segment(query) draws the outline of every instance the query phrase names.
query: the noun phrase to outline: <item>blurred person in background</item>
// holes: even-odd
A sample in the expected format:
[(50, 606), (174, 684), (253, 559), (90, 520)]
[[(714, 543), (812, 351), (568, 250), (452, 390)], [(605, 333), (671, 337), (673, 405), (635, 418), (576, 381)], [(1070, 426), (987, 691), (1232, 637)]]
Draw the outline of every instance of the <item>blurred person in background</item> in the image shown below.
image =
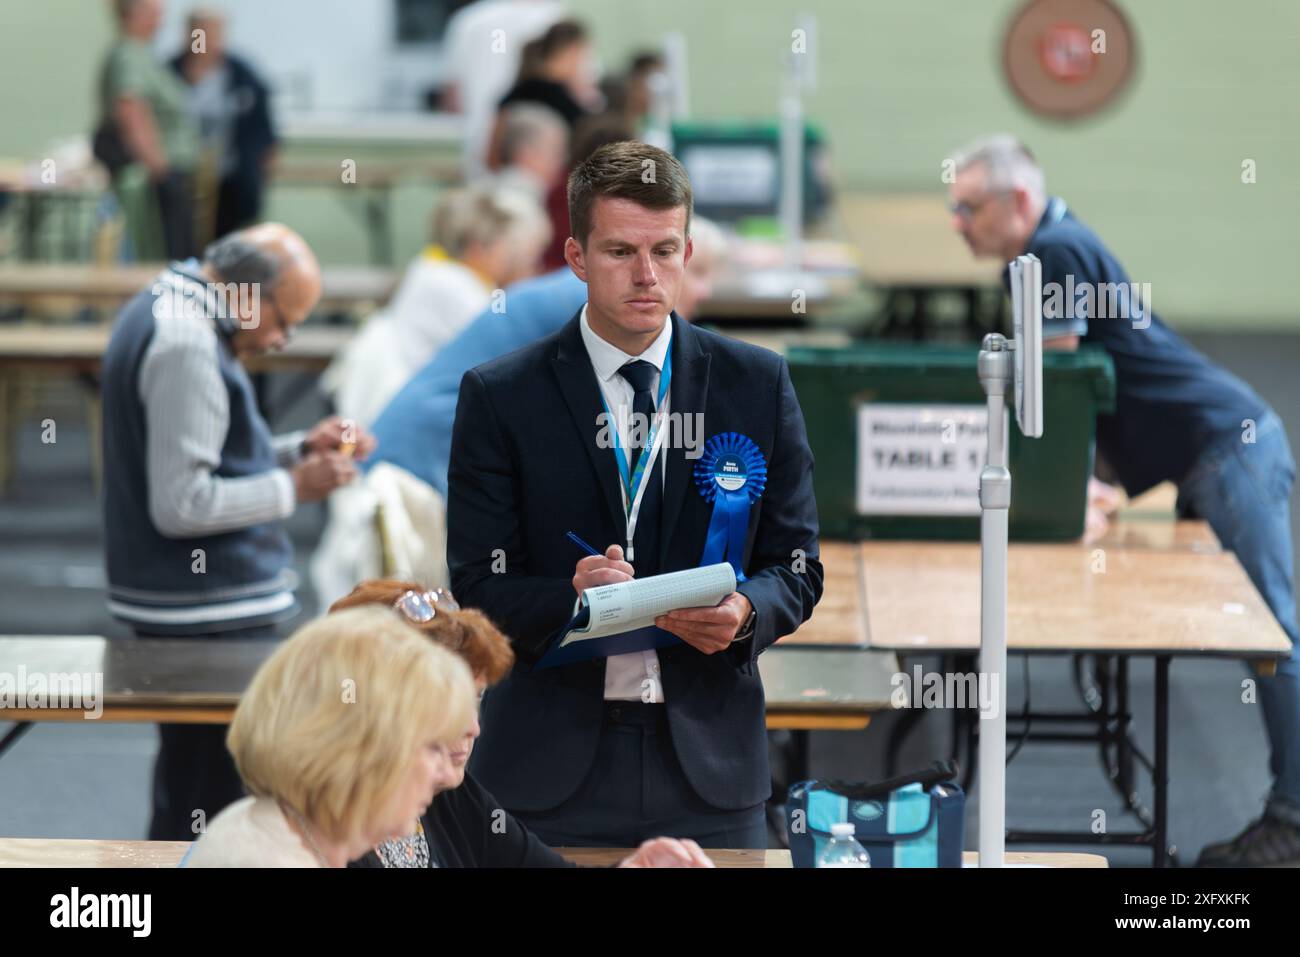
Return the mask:
[(464, 117), (463, 171), (466, 181), (474, 182), (486, 172), (488, 147), (501, 98), (517, 79), (523, 47), (564, 16), (564, 4), (550, 0), (478, 0), (456, 11), (448, 21), (445, 37), (449, 78), (443, 97), (443, 107)]
[(526, 44), (522, 53), (519, 72), (514, 84), (499, 101), (494, 124), (488, 143), (488, 165), (495, 170), (498, 165), (504, 125), (504, 111), (513, 104), (532, 103), (551, 109), (573, 130), (583, 118), (600, 106), (601, 98), (596, 82), (590, 40), (585, 26), (576, 20), (561, 20), (550, 27), (542, 35)]
[(651, 88), (651, 77), (664, 71), (665, 65), (662, 55), (652, 51), (643, 51), (632, 56), (626, 75), (623, 102), (621, 108), (628, 124), (639, 136), (644, 132), (650, 117), (653, 101), (653, 94)]
[(564, 180), (569, 151), (569, 129), (557, 113), (538, 104), (518, 103), (504, 109), (497, 172), (490, 181), (494, 185), (518, 190), (532, 197), (541, 206), (553, 188)]
[(568, 269), (564, 254), (564, 247), (570, 231), (567, 191), (568, 178), (573, 169), (600, 147), (612, 143), (633, 139), (634, 135), (622, 113), (608, 112), (584, 118), (578, 125), (572, 137), (572, 147), (564, 173), (552, 187), (545, 200), (545, 209), (552, 226), (551, 239), (542, 256), (542, 265), (545, 270)]
[(392, 610), (372, 606), (341, 612), (309, 623), (280, 646), (258, 670), (235, 711), (227, 738), (232, 759), (249, 793), (213, 817), (182, 864), (191, 867), (342, 867), (374, 846), (411, 839), (432, 799), (457, 779), (450, 754), (474, 718), (476, 694), (469, 669), (459, 656), (427, 639)]
[(188, 86), (192, 111), (197, 119), (215, 201), (209, 208), (211, 219), (204, 224), (214, 239), (260, 219), (266, 178), (273, 159), (277, 140), (271, 119), (269, 89), (247, 62), (227, 51), (225, 17), (215, 10), (197, 9), (190, 14), (185, 49), (170, 62), (173, 70)]
[(475, 316), (490, 306), (493, 292), (537, 272), (542, 250), (549, 239), (549, 228), (538, 204), (520, 191), (485, 184), (447, 192), (439, 202), (433, 214), (432, 242), (407, 268), (387, 307), (368, 321), (326, 372), (323, 384), (341, 415), (368, 425), (417, 370), (466, 327)]
[(100, 75), (100, 120), (92, 142), (95, 156), (107, 167), (124, 213), (135, 256), (140, 260), (187, 259), (198, 252), (194, 234), (194, 173), (199, 153), (199, 132), (185, 85), (155, 57), (150, 44), (162, 17), (162, 0), (113, 0), (119, 35), (109, 52)]
[[(1006, 134), (978, 139), (954, 153), (956, 176), (948, 188), (955, 228), (975, 255), (1007, 262), (1026, 252), (1040, 259), (1043, 289), (1042, 336), (1044, 349), (1074, 351), (1082, 345), (1103, 348), (1115, 365), (1116, 410), (1096, 419), (1096, 452), (1132, 499), (1165, 481), (1176, 484), (1178, 517), (1205, 519), (1224, 549), (1233, 552), (1293, 646), (1291, 655), (1278, 662), (1275, 675), (1258, 678), (1259, 702), (1269, 743), (1273, 786), (1260, 816), (1235, 836), (1201, 849), (1199, 867), (1300, 866), (1300, 658), (1289, 507), (1297, 469), (1283, 420), (1249, 384), (1207, 358), (1160, 319), (1113, 253), (1061, 198), (1047, 193), (1044, 170), (1024, 143)], [(1119, 496), (1089, 481), (1088, 509), (1115, 508)], [(1061, 290), (1078, 291), (1074, 302), (1062, 302)]]
[[(428, 363), (480, 313), (501, 313), (506, 307), (505, 287), (537, 271), (541, 251), (549, 237), (549, 227), (537, 203), (520, 191), (484, 184), (446, 193), (434, 214), (433, 244), (412, 263), (388, 306), (368, 321), (327, 370), (322, 384), (340, 414), (367, 427), (422, 366)], [(310, 565), (318, 599), (327, 602), (345, 593), (356, 581), (399, 567), (434, 584), (445, 584), (445, 507), (440, 494), (402, 470), (382, 469), (367, 473), (363, 481), (329, 499), (327, 521)], [(405, 444), (411, 439), (400, 436), (394, 444)]]
[[(302, 503), (320, 500), (355, 476), (353, 456), (367, 456), (374, 442), (363, 430), (330, 417), (309, 431), (275, 437), (258, 409), (244, 361), (265, 351), (281, 349), (320, 296), (320, 266), (302, 238), (282, 225), (267, 224), (226, 236), (208, 248), (204, 260), (174, 263), (121, 310), (104, 357), (102, 384), (103, 503), (109, 610), (142, 637), (272, 639), (276, 625), (298, 614), (292, 544), (282, 522)], [(217, 725), (162, 724), (153, 782), (152, 840), (192, 839), (193, 827), (243, 794)]]

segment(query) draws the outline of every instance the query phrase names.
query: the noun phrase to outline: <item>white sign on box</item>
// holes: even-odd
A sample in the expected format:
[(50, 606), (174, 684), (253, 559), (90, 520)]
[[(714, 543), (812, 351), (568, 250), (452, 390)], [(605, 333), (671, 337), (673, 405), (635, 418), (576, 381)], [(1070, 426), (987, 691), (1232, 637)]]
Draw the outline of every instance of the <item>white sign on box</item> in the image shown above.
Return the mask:
[(857, 417), (857, 465), (856, 510), (863, 515), (979, 515), (979, 478), (987, 453), (987, 408), (980, 405), (887, 404), (860, 404)]

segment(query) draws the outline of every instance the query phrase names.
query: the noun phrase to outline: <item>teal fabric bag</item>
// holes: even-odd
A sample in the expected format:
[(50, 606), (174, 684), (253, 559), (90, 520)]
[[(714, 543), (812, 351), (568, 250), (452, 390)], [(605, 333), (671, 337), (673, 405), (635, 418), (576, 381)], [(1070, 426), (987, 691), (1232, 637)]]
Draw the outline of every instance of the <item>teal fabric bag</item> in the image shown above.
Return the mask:
[(786, 808), (788, 834), (793, 863), (796, 868), (812, 868), (831, 836), (832, 824), (847, 822), (854, 824), (856, 840), (869, 852), (872, 867), (960, 867), (964, 838), (964, 791), (955, 783), (956, 769), (951, 762), (940, 763), (926, 771), (874, 785), (810, 781), (799, 782), (790, 788)]

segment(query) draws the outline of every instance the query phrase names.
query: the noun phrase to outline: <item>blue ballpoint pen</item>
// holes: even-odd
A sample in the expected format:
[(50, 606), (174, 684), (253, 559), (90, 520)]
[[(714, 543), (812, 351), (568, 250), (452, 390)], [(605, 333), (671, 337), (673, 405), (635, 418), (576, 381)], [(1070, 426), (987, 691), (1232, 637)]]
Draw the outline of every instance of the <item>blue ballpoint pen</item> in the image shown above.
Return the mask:
[(566, 537), (589, 554), (593, 556), (601, 557), (602, 553), (600, 553), (578, 536), (572, 531), (566, 531)]

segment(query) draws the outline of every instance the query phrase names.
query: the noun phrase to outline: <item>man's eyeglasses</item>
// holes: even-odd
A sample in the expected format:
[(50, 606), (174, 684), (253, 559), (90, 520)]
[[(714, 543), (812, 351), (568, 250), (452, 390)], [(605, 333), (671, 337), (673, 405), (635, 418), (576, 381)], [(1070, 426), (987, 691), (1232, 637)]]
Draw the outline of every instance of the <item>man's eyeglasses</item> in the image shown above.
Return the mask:
[(950, 212), (962, 219), (968, 221), (972, 219), (977, 213), (994, 200), (1001, 198), (1013, 192), (1012, 190), (1001, 190), (987, 195), (982, 199), (974, 203), (963, 201), (948, 204)]
[(261, 294), (263, 299), (268, 300), (274, 309), (277, 318), (277, 322), (282, 333), (286, 344), (292, 340), (297, 330), (296, 324), (290, 323), (287, 319), (284, 311), (279, 306), (277, 301), (272, 293), (268, 291)]

